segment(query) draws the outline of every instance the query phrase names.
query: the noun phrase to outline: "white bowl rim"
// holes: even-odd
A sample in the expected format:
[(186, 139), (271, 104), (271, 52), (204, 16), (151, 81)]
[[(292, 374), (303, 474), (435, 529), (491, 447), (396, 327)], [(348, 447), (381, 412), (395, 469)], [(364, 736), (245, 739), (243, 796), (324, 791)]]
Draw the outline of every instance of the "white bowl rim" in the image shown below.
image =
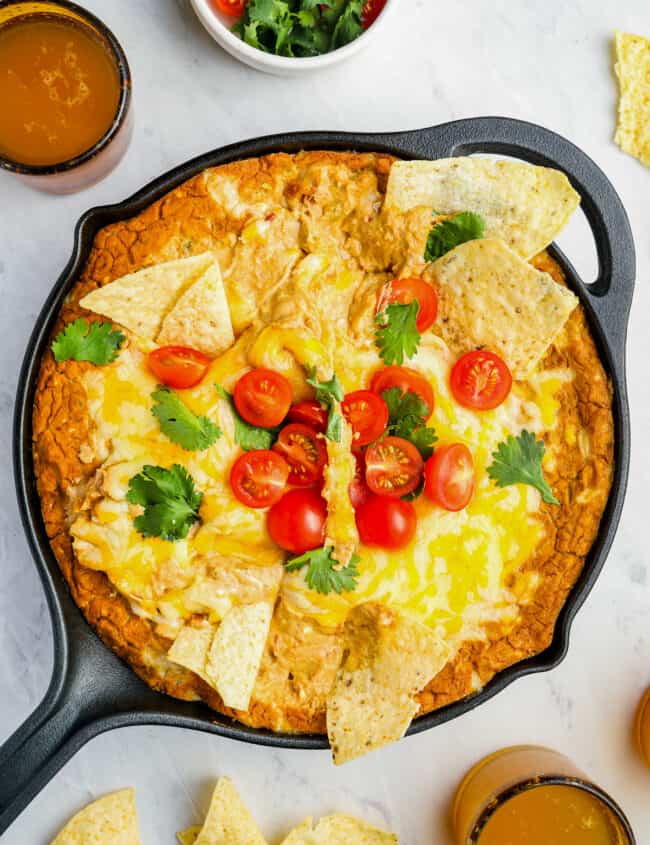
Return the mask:
[(256, 63), (277, 69), (308, 70), (326, 66), (341, 61), (352, 55), (376, 34), (377, 28), (385, 22), (388, 14), (395, 7), (397, 0), (387, 0), (377, 19), (358, 37), (344, 46), (320, 55), (309, 57), (295, 57), (279, 56), (259, 49), (248, 44), (231, 32), (228, 26), (219, 17), (210, 0), (190, 0), (192, 7), (202, 23), (217, 41), (224, 41), (232, 55), (245, 57)]

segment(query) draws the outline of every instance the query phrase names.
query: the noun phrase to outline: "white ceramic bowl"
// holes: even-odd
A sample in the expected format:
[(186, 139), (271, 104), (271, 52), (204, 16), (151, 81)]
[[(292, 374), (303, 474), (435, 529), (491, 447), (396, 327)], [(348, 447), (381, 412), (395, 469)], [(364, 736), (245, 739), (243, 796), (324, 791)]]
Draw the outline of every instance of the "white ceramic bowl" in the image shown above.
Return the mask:
[(235, 19), (217, 11), (210, 0), (191, 0), (192, 6), (197, 16), (210, 35), (231, 55), (246, 64), (260, 71), (281, 76), (297, 76), (330, 66), (346, 60), (371, 43), (380, 28), (385, 26), (398, 0), (387, 0), (386, 5), (374, 23), (360, 36), (350, 43), (334, 51), (314, 57), (298, 58), (278, 56), (264, 52), (247, 44), (230, 31)]

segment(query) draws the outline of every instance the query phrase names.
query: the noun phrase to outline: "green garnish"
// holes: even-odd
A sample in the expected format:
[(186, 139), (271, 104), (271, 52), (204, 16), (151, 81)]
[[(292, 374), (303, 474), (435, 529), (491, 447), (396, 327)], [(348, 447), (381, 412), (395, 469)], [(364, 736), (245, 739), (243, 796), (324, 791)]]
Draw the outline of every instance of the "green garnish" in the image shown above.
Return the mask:
[(389, 414), (389, 420), (387, 430), (388, 434), (406, 439), (413, 443), (420, 452), (425, 461), (433, 454), (433, 446), (438, 439), (434, 429), (426, 426), (426, 421), (429, 415), (429, 408), (422, 398), (412, 391), (404, 392), (398, 387), (391, 387), (380, 394), (388, 406)]
[(231, 394), (220, 385), (215, 385), (215, 388), (221, 397), (228, 402), (233, 416), (234, 424), (234, 428), (235, 442), (239, 444), (244, 451), (259, 450), (269, 450), (277, 435), (277, 428), (265, 428), (254, 426), (243, 419), (238, 413)]
[(233, 29), (247, 44), (263, 51), (283, 56), (296, 57), (316, 56), (336, 49), (356, 39), (363, 31), (362, 20), (363, 0), (248, 0), (244, 13)]
[(121, 331), (113, 330), (111, 322), (93, 322), (89, 324), (85, 318), (78, 318), (58, 333), (52, 344), (52, 350), (55, 360), (59, 362), (69, 360), (84, 361), (99, 365), (104, 365), (112, 362), (117, 358), (119, 350), (126, 339), (125, 335)]
[(307, 564), (308, 568), (305, 577), (306, 582), (309, 587), (319, 593), (326, 595), (333, 591), (338, 593), (355, 591), (357, 584), (357, 579), (359, 575), (357, 568), (360, 558), (356, 555), (352, 556), (347, 566), (341, 568), (338, 562), (333, 556), (333, 547), (329, 546), (309, 551), (300, 556), (287, 561), (285, 567), (288, 572), (298, 571)]
[(434, 225), (428, 237), (424, 255), (425, 260), (429, 262), (435, 261), (459, 245), (468, 241), (483, 238), (484, 234), (484, 222), (481, 215), (467, 211)]
[(222, 432), (218, 426), (205, 416), (197, 416), (190, 410), (176, 393), (167, 386), (159, 386), (151, 395), (154, 402), (152, 413), (159, 421), (161, 431), (174, 443), (189, 451), (201, 451), (206, 449), (220, 437)]
[(343, 400), (343, 389), (335, 373), (329, 381), (318, 381), (315, 367), (308, 367), (307, 372), (306, 382), (314, 388), (317, 401), (321, 403), (328, 412), (328, 420), (325, 434), (327, 438), (340, 443), (342, 419), (337, 410), (337, 404)]
[(159, 466), (145, 465), (140, 473), (130, 479), (126, 498), (129, 503), (144, 506), (144, 513), (135, 518), (134, 527), (145, 537), (159, 537), (165, 540), (174, 541), (185, 538), (191, 526), (200, 519), (198, 513), (203, 494), (195, 488), (193, 479), (184, 467), (175, 463), (169, 470)]
[(375, 332), (375, 338), (381, 356), (385, 364), (403, 364), (405, 358), (410, 359), (417, 353), (421, 337), (416, 324), (419, 307), (419, 303), (415, 300), (407, 304), (399, 303), (391, 303), (374, 318), (378, 327)]
[(525, 484), (535, 487), (541, 494), (544, 502), (551, 504), (559, 505), (560, 503), (555, 497), (549, 485), (544, 478), (542, 467), (542, 460), (545, 453), (545, 446), (543, 440), (538, 441), (533, 433), (522, 430), (518, 437), (510, 435), (504, 442), (500, 443), (493, 455), (493, 462), (487, 469), (488, 475), (499, 488), (519, 483)]

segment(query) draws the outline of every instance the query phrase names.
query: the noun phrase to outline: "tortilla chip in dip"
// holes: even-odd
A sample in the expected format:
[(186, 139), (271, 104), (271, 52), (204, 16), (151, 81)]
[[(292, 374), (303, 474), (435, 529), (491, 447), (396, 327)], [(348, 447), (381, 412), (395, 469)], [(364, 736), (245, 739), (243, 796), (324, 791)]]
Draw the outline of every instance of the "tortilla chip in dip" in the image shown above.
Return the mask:
[(234, 343), (234, 333), (226, 294), (218, 264), (215, 260), (197, 281), (183, 293), (164, 320), (156, 341), (160, 345), (183, 345), (197, 349), (212, 358), (216, 357)]
[(339, 765), (397, 740), (403, 736), (419, 706), (414, 697), (446, 665), (450, 649), (429, 628), (398, 614), (381, 604), (370, 602), (357, 606), (351, 611), (345, 623), (343, 659), (327, 701), (327, 728), (335, 764)]
[(646, 165), (650, 167), (650, 39), (629, 33), (617, 32), (615, 42), (617, 61), (615, 65), (615, 71), (619, 81), (620, 95), (618, 114), (618, 125), (615, 139), (622, 150), (633, 156)]
[(125, 845), (139, 845), (140, 841), (138, 829), (134, 789), (128, 788), (107, 795), (87, 805), (71, 819), (53, 840), (52, 845)]
[(267, 845), (266, 841), (230, 780), (226, 778), (220, 778), (214, 791), (207, 817), (201, 830), (195, 841), (195, 845)]
[(431, 281), (439, 296), (439, 313), (434, 329), (458, 356), (472, 348), (485, 347), (499, 354), (506, 362), (515, 378), (523, 378), (535, 367), (557, 335), (578, 303), (574, 294), (554, 281), (551, 276), (532, 267), (498, 239), (484, 239), (467, 242), (449, 252), (429, 267), (425, 275)]
[(154, 340), (160, 330), (163, 320), (179, 298), (214, 262), (214, 258), (210, 252), (196, 256), (160, 263), (127, 275), (94, 290), (80, 300), (80, 306), (105, 317), (144, 338)]
[(396, 835), (388, 833), (365, 823), (351, 816), (343, 814), (335, 814), (321, 819), (315, 828), (311, 818), (306, 819), (303, 823), (288, 834), (281, 845), (397, 845), (398, 839)]
[(205, 671), (208, 653), (215, 633), (215, 627), (209, 623), (196, 626), (188, 624), (181, 629), (167, 655), (170, 660), (188, 669), (203, 678), (207, 683), (212, 684)]
[(273, 604), (269, 602), (260, 602), (253, 604), (236, 606), (230, 609), (218, 627), (211, 645), (205, 669), (209, 681), (218, 691), (227, 707), (246, 711), (249, 706), (250, 699), (259, 670), (273, 613)]
[(430, 207), (438, 216), (468, 211), (480, 214), (485, 222), (485, 237), (499, 237), (523, 258), (530, 258), (546, 247), (564, 227), (580, 202), (580, 197), (561, 171), (520, 162), (469, 157), (459, 157), (432, 161), (393, 162), (389, 176), (384, 208), (405, 211), (420, 206)]

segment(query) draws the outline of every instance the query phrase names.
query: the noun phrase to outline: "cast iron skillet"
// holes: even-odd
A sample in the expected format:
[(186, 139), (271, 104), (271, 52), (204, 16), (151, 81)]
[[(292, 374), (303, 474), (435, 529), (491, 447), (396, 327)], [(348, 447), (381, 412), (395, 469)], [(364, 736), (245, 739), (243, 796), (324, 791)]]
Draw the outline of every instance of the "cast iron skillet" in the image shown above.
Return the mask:
[(152, 182), (125, 202), (89, 210), (76, 225), (74, 252), (45, 304), (28, 345), (20, 378), (15, 413), (14, 455), (17, 495), (28, 541), (45, 590), (52, 621), (54, 645), (54, 669), (49, 688), (38, 708), (0, 750), (0, 830), (1, 834), (69, 758), (91, 738), (107, 730), (131, 725), (159, 724), (196, 729), (261, 745), (301, 749), (325, 749), (328, 741), (323, 736), (277, 734), (244, 726), (213, 712), (200, 703), (186, 703), (152, 691), (97, 638), (74, 603), (51, 550), (41, 518), (33, 471), (31, 413), (40, 360), (61, 304), (83, 268), (98, 230), (109, 223), (132, 217), (173, 188), (208, 167), (277, 151), (294, 152), (304, 149), (378, 151), (415, 159), (466, 155), (479, 152), (507, 155), (564, 170), (579, 193), (598, 248), (599, 274), (595, 282), (586, 285), (558, 249), (551, 247), (585, 308), (604, 365), (613, 382), (616, 440), (614, 484), (600, 530), (582, 573), (558, 619), (552, 644), (541, 654), (502, 671), (480, 693), (415, 720), (409, 733), (424, 731), (456, 717), (486, 701), (517, 678), (557, 666), (567, 652), (570, 624), (590, 591), (604, 563), (620, 517), (627, 480), (630, 448), (629, 417), (625, 379), (625, 338), (635, 276), (634, 244), (627, 217), (615, 190), (594, 162), (567, 140), (536, 125), (503, 118), (462, 120), (418, 131), (390, 134), (304, 133), (272, 136), (236, 144), (202, 155)]

